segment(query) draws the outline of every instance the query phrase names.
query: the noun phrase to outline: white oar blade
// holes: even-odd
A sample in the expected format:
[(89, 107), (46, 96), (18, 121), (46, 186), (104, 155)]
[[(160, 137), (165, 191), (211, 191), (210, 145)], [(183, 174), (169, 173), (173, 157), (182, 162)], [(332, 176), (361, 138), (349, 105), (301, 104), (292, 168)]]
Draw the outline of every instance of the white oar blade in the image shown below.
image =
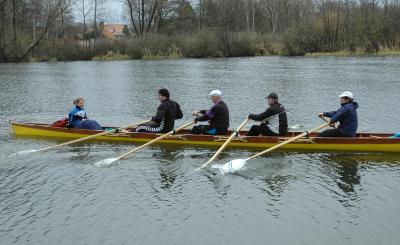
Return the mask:
[(289, 127), (289, 128), (293, 130), (297, 130), (303, 128), (304, 128), (304, 126), (299, 124), (296, 124)]
[(212, 165), (211, 167), (219, 170), (222, 175), (233, 173), (242, 169), (246, 164), (246, 159), (236, 159), (222, 165)]
[(40, 150), (23, 150), (25, 151), (21, 151), (14, 153), (10, 154), (9, 157), (18, 157), (32, 153), (38, 152)]
[(111, 165), (120, 159), (118, 158), (110, 158), (106, 159), (99, 161), (93, 164), (97, 167), (106, 167)]

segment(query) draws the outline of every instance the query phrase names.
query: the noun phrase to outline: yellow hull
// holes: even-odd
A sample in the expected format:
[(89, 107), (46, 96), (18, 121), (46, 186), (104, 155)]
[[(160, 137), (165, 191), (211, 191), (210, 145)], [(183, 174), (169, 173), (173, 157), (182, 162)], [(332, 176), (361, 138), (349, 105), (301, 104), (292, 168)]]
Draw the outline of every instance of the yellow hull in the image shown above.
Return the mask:
[[(375, 136), (370, 138), (369, 141), (367, 137), (361, 138), (336, 139), (332, 138), (327, 140), (322, 138), (311, 138), (288, 144), (282, 147), (284, 149), (295, 150), (318, 151), (345, 151), (368, 152), (400, 152), (400, 139), (390, 139), (386, 137), (380, 139)], [(91, 134), (97, 133), (97, 131), (92, 131), (87, 134), (88, 130), (66, 129), (55, 129), (52, 127), (40, 125), (16, 123), (12, 123), (13, 130), (16, 136), (25, 136), (73, 139), (85, 137)], [(193, 139), (195, 136), (187, 134), (176, 134), (158, 142), (163, 144), (186, 145), (213, 146), (219, 146), (223, 144), (227, 136), (196, 136), (197, 138)], [(230, 143), (229, 147), (250, 148), (268, 148), (275, 145), (286, 138), (279, 137), (240, 137), (239, 139), (235, 139)], [(97, 137), (96, 140), (110, 141), (129, 142), (143, 143), (151, 140), (159, 135), (153, 134), (129, 133), (118, 133)], [(254, 138), (265, 138), (264, 142)]]

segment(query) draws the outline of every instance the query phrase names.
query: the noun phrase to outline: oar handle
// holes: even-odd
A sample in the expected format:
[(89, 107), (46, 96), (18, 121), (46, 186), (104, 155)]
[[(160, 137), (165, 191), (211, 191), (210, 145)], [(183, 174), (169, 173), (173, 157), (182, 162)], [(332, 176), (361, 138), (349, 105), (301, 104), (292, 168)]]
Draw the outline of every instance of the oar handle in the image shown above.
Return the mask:
[(200, 168), (204, 168), (205, 167), (210, 163), (215, 160), (215, 159), (227, 146), (241, 129), (247, 124), (250, 119), (247, 118), (247, 119), (243, 121), (240, 125), (231, 135), (219, 149), (207, 162), (200, 167)]
[[(327, 123), (329, 123), (330, 126), (331, 122), (330, 119), (324, 116), (320, 116), (321, 119)], [(337, 128), (336, 127), (333, 123), (333, 128)]]
[(162, 135), (140, 146), (133, 149), (118, 157), (116, 158), (119, 160), (137, 151), (158, 141), (167, 137), (168, 136), (176, 133), (194, 124), (196, 124), (197, 123), (193, 121), (193, 122), (188, 123), (176, 129)]
[(60, 144), (52, 146), (47, 147), (39, 150), (37, 151), (45, 151), (56, 148), (72, 144), (81, 142), (95, 138), (101, 136), (106, 135), (110, 133), (116, 132), (118, 130), (122, 130), (128, 128), (134, 127), (145, 123), (149, 122), (149, 120), (145, 121), (144, 121), (118, 128), (106, 131), (96, 134), (70, 141)]
[(245, 160), (247, 161), (257, 157), (267, 153), (276, 149), (290, 143), (303, 137), (309, 135), (307, 134), (312, 133), (321, 129), (325, 127), (329, 126), (330, 123), (329, 122), (315, 128), (298, 135), (283, 142), (265, 150), (250, 157)]

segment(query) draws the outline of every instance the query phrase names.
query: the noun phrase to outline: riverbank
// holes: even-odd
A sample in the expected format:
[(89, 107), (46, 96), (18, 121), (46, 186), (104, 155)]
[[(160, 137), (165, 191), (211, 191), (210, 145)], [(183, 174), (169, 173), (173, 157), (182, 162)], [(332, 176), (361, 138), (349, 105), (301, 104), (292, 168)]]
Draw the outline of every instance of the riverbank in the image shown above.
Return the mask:
[[(205, 30), (189, 35), (170, 35), (160, 34), (148, 35), (138, 38), (129, 38), (118, 41), (114, 41), (103, 39), (98, 40), (95, 42), (70, 40), (51, 42), (44, 42), (36, 48), (32, 55), (21, 61), (87, 61), (91, 60), (100, 61), (139, 59), (168, 59), (191, 58), (216, 58), (266, 56), (299, 56), (314, 57), (333, 56), (337, 57), (368, 56), (400, 56), (400, 47), (393, 45), (389, 48), (384, 45), (380, 45), (376, 43), (370, 44), (362, 44), (354, 45), (350, 48), (344, 45), (340, 47), (325, 45), (323, 43), (315, 44), (314, 42), (301, 39), (295, 34), (276, 35), (248, 32), (239, 32), (231, 33), (226, 37), (215, 31)], [(9, 58), (6, 62), (16, 61), (17, 59)], [(354, 52), (346, 51), (348, 50), (354, 50)]]
[(376, 56), (380, 57), (389, 56), (396, 56), (396, 57), (400, 56), (400, 50), (382, 50), (376, 53), (368, 53), (359, 51), (357, 52), (344, 51), (332, 52), (324, 52), (308, 53), (304, 56), (306, 57), (372, 57)]
[[(64, 62), (73, 61), (110, 61), (133, 60), (155, 60), (176, 59), (195, 58), (193, 57), (186, 57), (179, 53), (176, 52), (168, 55), (145, 55), (139, 58), (130, 57), (130, 56), (118, 53), (109, 53), (105, 55), (95, 56), (91, 59), (78, 60), (57, 60), (56, 58), (48, 59), (40, 59), (32, 58), (27, 62), (56, 62), (60, 61)], [(360, 57), (400, 57), (400, 51), (383, 51), (371, 54), (361, 52), (337, 51), (339, 52), (330, 52), (306, 53), (303, 57), (312, 57), (316, 58), (323, 57)], [(272, 56), (289, 57), (281, 54), (274, 54), (276, 55), (268, 54), (263, 55), (243, 56), (240, 57), (263, 57)], [(195, 57), (199, 59), (206, 58), (216, 59), (219, 58), (236, 58), (234, 57)]]

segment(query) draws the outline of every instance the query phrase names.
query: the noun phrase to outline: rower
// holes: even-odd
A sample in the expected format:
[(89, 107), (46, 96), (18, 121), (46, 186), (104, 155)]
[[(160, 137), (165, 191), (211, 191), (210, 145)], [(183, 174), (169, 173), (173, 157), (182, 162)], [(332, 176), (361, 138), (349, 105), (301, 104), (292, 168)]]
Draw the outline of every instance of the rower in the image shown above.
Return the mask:
[(196, 116), (195, 120), (196, 122), (209, 121), (209, 125), (200, 125), (192, 127), (192, 133), (195, 134), (218, 135), (224, 135), (227, 133), (229, 125), (229, 111), (227, 106), (222, 99), (222, 92), (219, 90), (214, 90), (209, 94), (213, 105), (209, 110), (202, 110), (198, 112), (193, 112), (193, 116)]
[(334, 123), (339, 122), (340, 124), (338, 128), (328, 129), (320, 133), (317, 137), (355, 137), (358, 125), (358, 121), (357, 114), (358, 103), (354, 101), (354, 97), (352, 93), (348, 91), (346, 91), (339, 95), (340, 98), (341, 108), (337, 111), (318, 113), (318, 117), (326, 117), (330, 118), (331, 126), (334, 126)]
[(174, 101), (170, 100), (170, 94), (167, 89), (163, 88), (158, 91), (158, 96), (161, 103), (157, 109), (156, 115), (153, 117), (149, 123), (143, 124), (137, 127), (135, 131), (138, 132), (164, 133), (171, 132), (174, 128), (174, 123), (176, 119), (182, 119), (183, 115), (179, 104)]
[(257, 136), (261, 135), (266, 136), (273, 136), (284, 135), (287, 133), (288, 129), (287, 115), (285, 109), (278, 101), (278, 95), (275, 93), (271, 93), (266, 97), (269, 107), (263, 113), (259, 114), (250, 114), (248, 117), (249, 119), (263, 122), (259, 125), (253, 125), (249, 131), (247, 135), (250, 136)]
[(71, 128), (87, 129), (92, 130), (102, 130), (102, 128), (97, 121), (93, 120), (89, 120), (87, 117), (86, 112), (84, 108), (84, 104), (85, 102), (83, 98), (78, 98), (74, 100), (73, 101), (73, 106), (69, 114), (68, 119), (68, 127)]

